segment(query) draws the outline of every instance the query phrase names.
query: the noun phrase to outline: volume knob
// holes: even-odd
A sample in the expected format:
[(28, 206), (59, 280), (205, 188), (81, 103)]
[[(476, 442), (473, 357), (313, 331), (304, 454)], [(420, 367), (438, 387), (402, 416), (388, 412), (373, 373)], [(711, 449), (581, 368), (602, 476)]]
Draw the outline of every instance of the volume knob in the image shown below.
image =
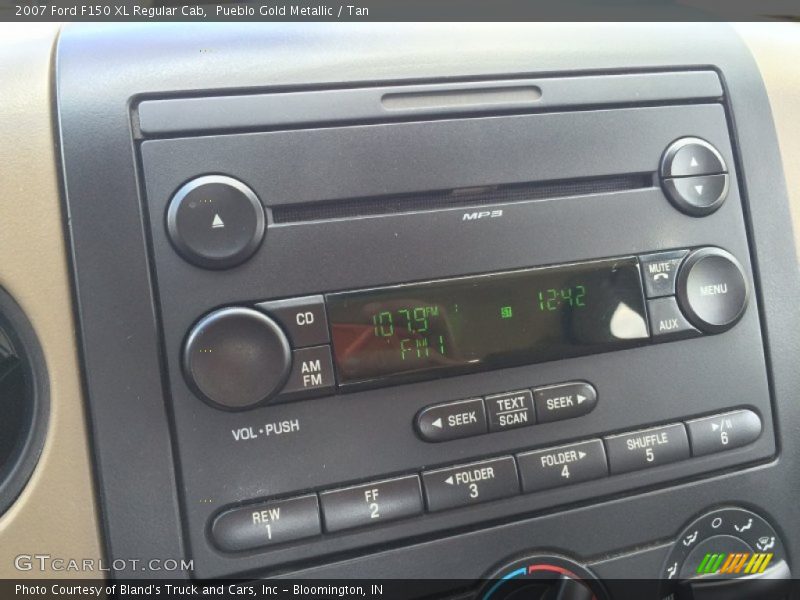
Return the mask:
[(234, 307), (214, 311), (198, 321), (187, 336), (183, 353), (183, 369), (188, 384), (198, 396), (215, 407), (230, 410), (243, 410), (263, 404), (282, 388), (289, 374), (291, 365), (291, 350), (286, 336), (277, 324), (265, 314), (248, 308)]

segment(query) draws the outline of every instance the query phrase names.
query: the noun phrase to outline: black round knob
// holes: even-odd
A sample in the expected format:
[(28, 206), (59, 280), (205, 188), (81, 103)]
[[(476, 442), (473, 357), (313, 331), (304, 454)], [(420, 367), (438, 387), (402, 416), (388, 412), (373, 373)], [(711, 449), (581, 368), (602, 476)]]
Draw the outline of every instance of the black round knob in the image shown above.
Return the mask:
[(216, 407), (231, 410), (241, 410), (257, 406), (265, 402), (281, 389), (289, 374), (291, 365), (291, 351), (286, 336), (277, 324), (263, 313), (247, 308), (233, 308), (217, 310), (203, 317), (191, 330), (186, 340), (183, 355), (183, 367), (185, 376), (191, 388), (204, 400)]
[(167, 214), (167, 230), (173, 245), (182, 257), (195, 265), (212, 269), (232, 268), (250, 258), (260, 245), (265, 233), (265, 212), (255, 193), (242, 182), (227, 176), (207, 175), (195, 179), (182, 186), (175, 194), (170, 202)]
[(731, 328), (742, 316), (747, 304), (749, 292), (746, 278), (742, 266), (735, 257), (728, 252), (718, 248), (707, 247), (696, 250), (688, 255), (680, 267), (677, 280), (677, 294), (680, 305), (690, 322), (700, 329), (708, 333), (718, 333)]

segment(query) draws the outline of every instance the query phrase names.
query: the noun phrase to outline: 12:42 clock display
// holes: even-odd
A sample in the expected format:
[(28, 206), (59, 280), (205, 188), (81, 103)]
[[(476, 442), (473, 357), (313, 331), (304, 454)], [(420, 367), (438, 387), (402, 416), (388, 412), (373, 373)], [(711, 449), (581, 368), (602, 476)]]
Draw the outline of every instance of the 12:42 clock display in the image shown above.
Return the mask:
[(575, 285), (574, 287), (560, 288), (562, 289), (550, 288), (538, 292), (538, 305), (540, 310), (545, 311), (557, 311), (562, 305), (566, 305), (572, 308), (580, 308), (585, 307), (586, 288), (582, 285)]

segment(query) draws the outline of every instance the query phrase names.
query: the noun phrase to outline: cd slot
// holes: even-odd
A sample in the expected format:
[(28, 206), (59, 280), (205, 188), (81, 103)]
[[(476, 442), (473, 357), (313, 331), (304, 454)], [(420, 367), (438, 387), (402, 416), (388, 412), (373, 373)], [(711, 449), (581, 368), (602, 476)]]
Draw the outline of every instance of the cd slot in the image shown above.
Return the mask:
[(519, 202), (615, 192), (653, 187), (653, 173), (636, 173), (577, 179), (530, 182), (498, 185), (476, 186), (418, 193), (386, 195), (290, 205), (275, 206), (272, 210), (273, 223), (290, 223), (341, 219), (366, 216), (376, 216), (437, 210), (461, 207), (480, 207)]

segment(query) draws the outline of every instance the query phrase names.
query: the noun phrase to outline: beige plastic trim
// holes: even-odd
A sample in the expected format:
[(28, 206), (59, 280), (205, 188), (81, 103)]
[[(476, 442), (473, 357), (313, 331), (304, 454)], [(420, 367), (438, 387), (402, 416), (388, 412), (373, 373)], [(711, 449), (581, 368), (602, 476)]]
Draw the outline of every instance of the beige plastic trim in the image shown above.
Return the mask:
[(800, 53), (800, 23), (758, 23), (736, 24), (735, 28), (748, 46), (757, 63), (768, 93), (780, 148), (792, 215), (795, 238), (795, 256), (800, 261), (800, 69), (797, 64)]
[(18, 555), (48, 555), (53, 559), (94, 559), (96, 567), (102, 558), (74, 328), (68, 269), (57, 180), (55, 145), (52, 122), (51, 60), (58, 27), (51, 24), (20, 25), (7, 23), (0, 26), (0, 206), (0, 283), (24, 310), (35, 330), (45, 355), (50, 383), (50, 415), (46, 440), (40, 460), (23, 492), (0, 520), (0, 578), (84, 577), (96, 578), (105, 576), (103, 571), (84, 572), (68, 570), (69, 563), (53, 563), (41, 572), (38, 559), (31, 559), (31, 570), (18, 570), (15, 565)]

